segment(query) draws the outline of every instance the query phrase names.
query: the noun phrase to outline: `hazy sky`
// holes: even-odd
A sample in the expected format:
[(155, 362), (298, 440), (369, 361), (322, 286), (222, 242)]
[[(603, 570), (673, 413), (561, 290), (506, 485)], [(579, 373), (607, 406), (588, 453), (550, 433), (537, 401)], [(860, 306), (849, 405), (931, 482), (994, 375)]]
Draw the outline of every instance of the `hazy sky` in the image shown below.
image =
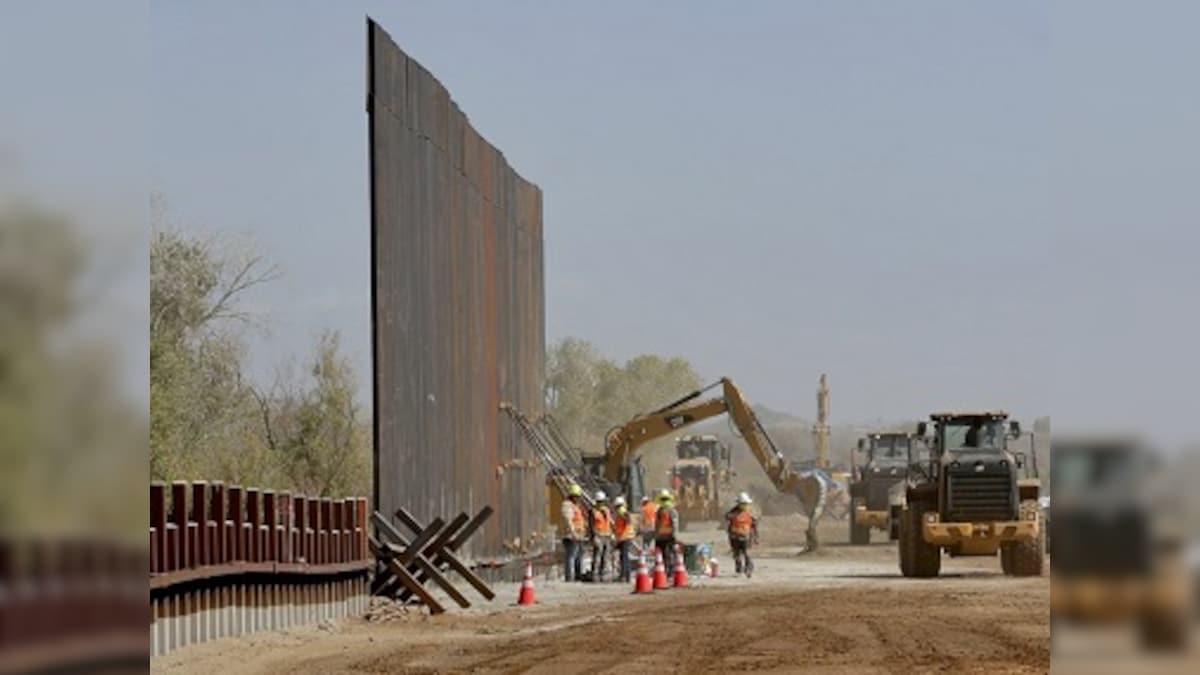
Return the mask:
[(126, 392), (149, 405), (148, 321), (149, 264), (146, 197), (148, 188), (147, 85), (148, 10), (145, 2), (0, 2), (0, 207), (10, 198), (33, 201), (38, 207), (66, 217), (77, 226), (88, 251), (87, 268), (77, 296), (82, 305), (70, 326), (75, 337), (119, 347), (112, 364)]
[(687, 356), (707, 378), (731, 375), (755, 402), (811, 417), (819, 373), (830, 373), (834, 422), (910, 419), (942, 407), (1004, 407), (1027, 419), (1050, 413), (1056, 429), (1136, 426), (1170, 440), (1196, 437), (1189, 424), (1196, 405), (1200, 146), (1195, 31), (1200, 5), (1151, 3), (1155, 10), (1109, 12), (1100, 2), (415, 3), (410, 2), (158, 2), (150, 9), (150, 185), (165, 193), (178, 222), (252, 238), (286, 275), (250, 299), (268, 317), (272, 332), (256, 337), (256, 368), (266, 373), (281, 357), (306, 353), (321, 328), (340, 329), (369, 386), (369, 243), (365, 87), (365, 16), (369, 14), (446, 85), (473, 123), (545, 197), (547, 339), (581, 336), (618, 360), (646, 352)]

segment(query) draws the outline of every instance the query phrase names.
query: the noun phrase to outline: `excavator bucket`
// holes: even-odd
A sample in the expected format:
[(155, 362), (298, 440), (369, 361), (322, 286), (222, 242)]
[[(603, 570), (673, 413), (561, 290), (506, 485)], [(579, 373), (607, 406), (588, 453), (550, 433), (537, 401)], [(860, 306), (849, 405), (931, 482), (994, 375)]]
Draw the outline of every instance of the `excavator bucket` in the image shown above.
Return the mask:
[(808, 519), (809, 523), (806, 533), (806, 551), (815, 551), (819, 545), (816, 529), (817, 524), (822, 516), (826, 505), (827, 497), (832, 481), (830, 477), (818, 470), (801, 471), (794, 475), (791, 481), (791, 492), (797, 496)]

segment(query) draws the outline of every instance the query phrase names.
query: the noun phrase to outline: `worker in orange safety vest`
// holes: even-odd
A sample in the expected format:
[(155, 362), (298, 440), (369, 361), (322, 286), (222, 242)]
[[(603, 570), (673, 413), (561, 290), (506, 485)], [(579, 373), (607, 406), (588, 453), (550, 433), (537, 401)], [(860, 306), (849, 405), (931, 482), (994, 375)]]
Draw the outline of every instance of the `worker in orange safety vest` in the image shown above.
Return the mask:
[(564, 551), (564, 578), (566, 582), (577, 581), (582, 581), (582, 562), (583, 546), (588, 534), (585, 509), (582, 500), (582, 488), (576, 484), (571, 484), (568, 489), (567, 499), (562, 502), (562, 522), (560, 526)]
[(628, 583), (631, 579), (631, 565), (632, 551), (637, 533), (634, 514), (628, 511), (624, 497), (619, 495), (613, 501), (616, 511), (614, 522), (614, 532), (620, 565), (618, 581)]
[(753, 563), (748, 553), (750, 546), (758, 543), (758, 522), (751, 509), (752, 500), (746, 492), (741, 492), (738, 497), (736, 505), (726, 515), (726, 528), (735, 565), (735, 573), (740, 574), (744, 572), (748, 578), (753, 574)]
[(652, 554), (653, 546), (655, 542), (655, 529), (658, 506), (650, 495), (643, 495), (639, 523), (643, 551), (648, 555)]
[(606, 492), (598, 491), (595, 495), (593, 508), (591, 514), (591, 524), (590, 533), (593, 547), (592, 572), (591, 576), (593, 582), (602, 582), (613, 547), (613, 520), (612, 513), (609, 507)]
[(679, 523), (679, 514), (675, 508), (671, 493), (666, 489), (662, 489), (659, 494), (658, 505), (655, 520), (655, 544), (662, 552), (666, 569), (671, 571), (674, 567), (674, 551)]

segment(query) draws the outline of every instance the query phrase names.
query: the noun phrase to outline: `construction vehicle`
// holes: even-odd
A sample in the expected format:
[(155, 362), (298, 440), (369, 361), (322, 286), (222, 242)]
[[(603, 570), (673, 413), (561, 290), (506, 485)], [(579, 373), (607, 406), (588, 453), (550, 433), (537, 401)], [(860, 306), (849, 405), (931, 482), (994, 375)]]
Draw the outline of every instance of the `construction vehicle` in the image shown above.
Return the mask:
[[(729, 378), (722, 378), (708, 386), (690, 393), (652, 412), (636, 416), (624, 425), (614, 428), (606, 435), (605, 476), (609, 481), (621, 481), (630, 475), (631, 463), (645, 444), (690, 425), (723, 414), (728, 414), (739, 434), (777, 490), (797, 496), (809, 520), (806, 532), (807, 550), (816, 550), (818, 543), (816, 528), (824, 509), (830, 479), (822, 471), (795, 471), (768, 435), (739, 388)], [(720, 387), (720, 396), (696, 403), (705, 393)]]
[(857, 451), (853, 456), (864, 455), (866, 462), (859, 465), (856, 460), (852, 468), (850, 483), (849, 537), (851, 545), (866, 545), (870, 543), (871, 529), (878, 529), (889, 533), (889, 539), (895, 539), (899, 529), (893, 527), (890, 498), (894, 487), (906, 480), (909, 466), (917, 460), (914, 454), (914, 440), (911, 433), (885, 432), (871, 434), (858, 440)]
[(1136, 621), (1142, 645), (1149, 649), (1179, 649), (1185, 647), (1190, 631), (1194, 581), (1186, 560), (1186, 515), (1178, 503), (1179, 490), (1165, 489), (1163, 482), (1169, 472), (1162, 471), (1158, 454), (1137, 440), (1114, 437), (1056, 440), (1052, 449), (1054, 468), (1051, 480), (1055, 501), (1056, 554), (1051, 558), (1051, 618), (1057, 624), (1065, 623), (1089, 625)]
[(675, 438), (676, 459), (669, 471), (672, 487), (677, 496), (676, 505), (683, 527), (690, 520), (717, 520), (721, 514), (721, 491), (730, 489), (733, 472), (731, 466), (731, 450), (714, 435), (694, 435)]
[[(589, 456), (570, 448), (557, 430), (557, 425), (543, 421), (534, 423), (510, 406), (504, 406), (549, 467), (547, 480), (549, 517), (556, 524), (561, 518), (558, 508), (571, 480), (579, 481), (587, 490), (603, 489), (610, 495), (622, 494), (635, 505), (644, 493), (644, 471), (639, 461), (639, 454), (646, 444), (704, 420), (727, 413), (753, 455), (778, 491), (796, 496), (809, 519), (807, 534), (807, 550), (815, 550), (818, 545), (816, 526), (823, 512), (829, 479), (822, 471), (794, 471), (763, 428), (741, 391), (727, 377), (721, 379), (653, 411), (636, 416), (624, 424), (613, 428), (606, 434), (604, 453)], [(714, 388), (720, 388), (720, 395), (711, 399), (695, 402)]]
[[(1036, 456), (1029, 458), (1022, 452), (1009, 450), (1008, 439), (1020, 437), (1020, 424), (1001, 411), (935, 413), (929, 417), (934, 425), (929, 462), (911, 465), (899, 526), (899, 565), (904, 577), (934, 577), (940, 573), (943, 550), (952, 556), (994, 556), (999, 552), (1003, 573), (1016, 576), (1041, 576), (1044, 564), (1044, 532), (1039, 502), (1040, 482), (1037, 477)], [(926, 422), (919, 423), (916, 435), (924, 440), (928, 428)]]
[(708, 459), (717, 472), (719, 480), (724, 487), (730, 487), (732, 474), (732, 456), (731, 449), (719, 440), (717, 436), (710, 434), (690, 435), (675, 438), (676, 458), (681, 459)]

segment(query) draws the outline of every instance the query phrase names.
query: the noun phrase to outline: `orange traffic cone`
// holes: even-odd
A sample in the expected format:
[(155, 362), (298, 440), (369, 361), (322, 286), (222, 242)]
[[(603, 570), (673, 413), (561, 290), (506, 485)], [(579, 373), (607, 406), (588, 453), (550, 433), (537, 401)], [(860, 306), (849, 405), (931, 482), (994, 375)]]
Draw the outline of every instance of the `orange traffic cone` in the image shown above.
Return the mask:
[(661, 549), (656, 549), (656, 564), (654, 572), (653, 589), (665, 589), (670, 588), (666, 573), (664, 561)]
[(713, 556), (710, 561), (709, 568), (709, 576), (712, 578), (716, 578), (718, 575), (719, 566), (717, 556)]
[(536, 603), (535, 596), (535, 591), (533, 581), (532, 563), (527, 563), (527, 567), (518, 600), (518, 605), (532, 605)]
[(653, 585), (648, 572), (644, 553), (639, 556), (639, 562), (636, 574), (635, 583), (634, 594), (653, 593)]
[(687, 587), (689, 582), (686, 568), (684, 564), (682, 552), (680, 545), (676, 543), (675, 552), (675, 566), (673, 572), (673, 587)]

